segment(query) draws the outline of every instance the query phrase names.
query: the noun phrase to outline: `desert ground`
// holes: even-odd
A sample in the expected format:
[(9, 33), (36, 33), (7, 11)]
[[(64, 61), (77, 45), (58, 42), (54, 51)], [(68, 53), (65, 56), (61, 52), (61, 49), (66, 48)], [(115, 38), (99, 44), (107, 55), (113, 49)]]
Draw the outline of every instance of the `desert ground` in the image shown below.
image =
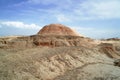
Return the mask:
[[(43, 29), (43, 33), (29, 36), (19, 36), (1, 37), (0, 40), (0, 80), (120, 80), (120, 64), (115, 65), (115, 61), (119, 59), (120, 59), (120, 39), (112, 39), (106, 40), (108, 39), (102, 40), (96, 40), (89, 38), (81, 36), (79, 36), (75, 34), (71, 35), (72, 31), (69, 36), (69, 30), (65, 36), (63, 32), (62, 35), (53, 35), (55, 34), (50, 35), (46, 35), (46, 31), (45, 33)], [(47, 31), (49, 30), (47, 27)], [(57, 31), (60, 32), (60, 30)]]

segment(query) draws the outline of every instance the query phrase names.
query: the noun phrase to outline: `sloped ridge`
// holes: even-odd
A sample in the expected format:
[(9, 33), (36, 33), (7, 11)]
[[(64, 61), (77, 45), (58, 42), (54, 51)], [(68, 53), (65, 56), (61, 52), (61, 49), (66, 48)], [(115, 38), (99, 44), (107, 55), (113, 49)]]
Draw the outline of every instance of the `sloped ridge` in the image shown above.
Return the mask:
[(61, 24), (49, 24), (51, 25), (47, 25), (42, 28), (38, 33), (38, 34), (47, 35), (64, 35), (75, 36), (79, 36), (79, 34), (78, 34), (73, 30), (68, 27)]
[(120, 57), (120, 55), (116, 48), (117, 47), (110, 43), (102, 43), (98, 46), (100, 46), (100, 50), (102, 54), (103, 53), (112, 58), (114, 58), (119, 59)]

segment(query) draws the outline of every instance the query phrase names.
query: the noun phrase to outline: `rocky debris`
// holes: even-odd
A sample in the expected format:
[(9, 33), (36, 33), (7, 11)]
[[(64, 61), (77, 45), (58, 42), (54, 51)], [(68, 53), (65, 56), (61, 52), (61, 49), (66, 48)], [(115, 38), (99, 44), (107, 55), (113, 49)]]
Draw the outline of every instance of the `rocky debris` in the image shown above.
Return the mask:
[(42, 28), (38, 33), (38, 34), (47, 35), (62, 35), (67, 36), (65, 35), (70, 36), (79, 36), (79, 34), (76, 34), (78, 33), (74, 31), (68, 27), (61, 24), (49, 24), (51, 25), (47, 25)]
[(110, 39), (106, 39), (104, 40), (111, 41), (120, 41), (120, 38), (108, 38)]
[(117, 46), (115, 47), (117, 51), (120, 51), (120, 46)]
[(0, 38), (0, 45), (1, 43), (0, 48), (26, 48), (33, 47), (32, 41), (33, 43), (32, 38), (31, 40), (29, 36), (28, 38), (26, 35), (26, 37), (22, 37), (10, 38), (12, 37), (6, 38)]
[(98, 45), (99, 47), (100, 52), (103, 53), (112, 58), (116, 58), (119, 59), (120, 57), (120, 55), (118, 51), (117, 51), (115, 46), (111, 43), (102, 43)]
[(120, 59), (116, 59), (114, 62), (114, 65), (120, 67)]

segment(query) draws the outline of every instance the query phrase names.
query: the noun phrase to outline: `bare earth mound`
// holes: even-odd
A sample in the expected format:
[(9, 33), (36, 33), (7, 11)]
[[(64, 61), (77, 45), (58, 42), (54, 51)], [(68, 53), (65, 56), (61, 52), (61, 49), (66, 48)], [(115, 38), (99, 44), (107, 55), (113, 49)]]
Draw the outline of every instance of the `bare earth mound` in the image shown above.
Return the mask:
[(42, 28), (38, 33), (38, 34), (47, 35), (63, 35), (66, 36), (64, 35), (75, 36), (79, 36), (77, 33), (68, 27), (61, 24), (49, 24), (51, 25), (47, 25)]

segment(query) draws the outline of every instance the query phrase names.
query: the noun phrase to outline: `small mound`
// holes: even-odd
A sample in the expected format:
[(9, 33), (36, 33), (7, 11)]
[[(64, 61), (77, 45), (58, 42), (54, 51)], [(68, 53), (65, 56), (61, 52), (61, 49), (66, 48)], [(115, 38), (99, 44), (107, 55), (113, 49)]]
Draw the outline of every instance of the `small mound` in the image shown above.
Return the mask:
[(73, 30), (68, 27), (61, 24), (49, 24), (51, 25), (47, 25), (42, 28), (38, 33), (38, 34), (47, 35), (60, 35), (67, 36), (65, 35), (74, 36), (79, 36), (79, 34), (78, 34)]

